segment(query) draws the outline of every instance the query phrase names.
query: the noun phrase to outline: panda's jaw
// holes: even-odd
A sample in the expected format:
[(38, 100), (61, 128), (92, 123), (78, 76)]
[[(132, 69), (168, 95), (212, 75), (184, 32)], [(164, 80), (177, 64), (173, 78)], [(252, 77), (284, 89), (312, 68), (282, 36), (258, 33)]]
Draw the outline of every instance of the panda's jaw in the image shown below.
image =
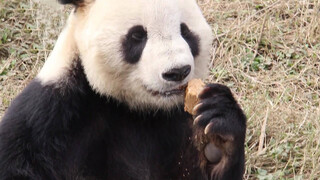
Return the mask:
[(157, 91), (149, 88), (145, 86), (144, 86), (147, 92), (151, 94), (153, 96), (169, 97), (174, 96), (183, 96), (185, 92), (185, 90), (187, 86), (187, 84), (183, 84), (185, 85), (182, 85), (177, 88), (165, 91)]

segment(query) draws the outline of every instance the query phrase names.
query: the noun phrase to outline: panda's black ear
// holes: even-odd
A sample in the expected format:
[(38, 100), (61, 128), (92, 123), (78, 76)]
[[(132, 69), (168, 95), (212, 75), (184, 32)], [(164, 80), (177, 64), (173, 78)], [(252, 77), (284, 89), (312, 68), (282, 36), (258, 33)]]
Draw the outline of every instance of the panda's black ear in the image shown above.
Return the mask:
[(84, 2), (84, 0), (57, 0), (60, 2), (58, 3), (65, 4), (72, 4), (78, 6)]

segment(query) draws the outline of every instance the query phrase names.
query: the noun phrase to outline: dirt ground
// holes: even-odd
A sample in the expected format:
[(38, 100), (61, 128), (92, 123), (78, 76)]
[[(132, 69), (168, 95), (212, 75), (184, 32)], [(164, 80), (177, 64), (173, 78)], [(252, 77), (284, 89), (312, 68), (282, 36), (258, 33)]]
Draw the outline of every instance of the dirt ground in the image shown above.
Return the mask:
[[(207, 81), (222, 83), (231, 88), (239, 102), (245, 111), (248, 118), (248, 126), (246, 142), (246, 170), (245, 179), (271, 180), (286, 179), (302, 180), (307, 179), (320, 179), (320, 17), (320, 1), (313, 0), (197, 0), (212, 28), (216, 38), (213, 43), (215, 47), (212, 51), (212, 60), (211, 73)], [(38, 72), (53, 47), (55, 41), (64, 24), (71, 7), (62, 7), (48, 0), (43, 0), (42, 4), (29, 0), (0, 0), (0, 118), (12, 100)]]

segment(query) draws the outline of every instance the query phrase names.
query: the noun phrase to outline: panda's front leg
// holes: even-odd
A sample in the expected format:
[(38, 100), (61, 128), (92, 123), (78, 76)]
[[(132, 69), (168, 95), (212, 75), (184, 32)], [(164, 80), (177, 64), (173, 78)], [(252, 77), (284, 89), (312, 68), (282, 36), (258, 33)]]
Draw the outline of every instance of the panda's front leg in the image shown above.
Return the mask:
[(223, 85), (217, 84), (207, 84), (199, 95), (200, 103), (194, 107), (195, 118), (194, 119), (194, 127), (195, 143), (200, 153), (200, 163), (201, 167), (208, 177), (208, 179), (215, 180), (238, 180), (242, 179), (244, 171), (244, 145), (246, 129), (246, 118), (242, 110), (234, 98), (229, 88)]

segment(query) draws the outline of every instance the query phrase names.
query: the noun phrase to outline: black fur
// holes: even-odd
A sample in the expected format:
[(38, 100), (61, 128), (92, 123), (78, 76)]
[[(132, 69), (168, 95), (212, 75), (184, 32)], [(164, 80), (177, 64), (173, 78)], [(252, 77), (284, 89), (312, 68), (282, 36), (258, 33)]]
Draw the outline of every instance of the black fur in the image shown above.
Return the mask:
[(84, 2), (84, 0), (57, 0), (60, 2), (58, 3), (65, 4), (72, 4), (78, 6)]
[(189, 46), (193, 56), (195, 57), (199, 55), (199, 38), (196, 34), (191, 31), (190, 30), (186, 24), (184, 23), (183, 22), (180, 26), (181, 34), (184, 39), (185, 39)]
[[(198, 138), (197, 142), (213, 143), (221, 150), (224, 161), (221, 160), (218, 164), (210, 165), (210, 162), (205, 162), (209, 167), (213, 167), (211, 170), (211, 174), (215, 179), (236, 180), (241, 180), (244, 172), (244, 148), (246, 129), (246, 117), (234, 98), (229, 88), (223, 85), (217, 84), (208, 84), (200, 94), (199, 97), (201, 105), (196, 109), (196, 119), (194, 123), (197, 128), (197, 132), (196, 133)], [(197, 145), (202, 153), (205, 146), (199, 144)], [(204, 134), (205, 130), (207, 134)]]
[(122, 42), (122, 48), (124, 56), (125, 61), (131, 64), (137, 63), (139, 60), (141, 56), (147, 42), (147, 33), (143, 26), (140, 25), (130, 28), (127, 34), (124, 38)]
[[(58, 83), (43, 86), (37, 79), (33, 80), (11, 104), (0, 124), (0, 180), (122, 180), (170, 180), (187, 179), (194, 180), (217, 179), (241, 179), (244, 166), (243, 142), (245, 129), (245, 119), (240, 109), (226, 88), (222, 88), (220, 93), (213, 95), (217, 90), (213, 86), (202, 95), (202, 100), (207, 108), (202, 108), (198, 113), (214, 111), (218, 96), (222, 96), (222, 104), (218, 106), (218, 110), (223, 109), (223, 118), (221, 122), (210, 116), (202, 120), (202, 125), (193, 126), (192, 117), (180, 108), (174, 108), (171, 112), (157, 111), (132, 111), (124, 104), (118, 102), (114, 99), (104, 98), (94, 92), (89, 86), (79, 59), (68, 75)], [(236, 136), (237, 140), (234, 144), (236, 151), (230, 155), (233, 163), (225, 169), (224, 174), (220, 175), (212, 173), (215, 166), (207, 162), (202, 156), (200, 144), (195, 135), (205, 136), (199, 132), (209, 121), (215, 121), (217, 125), (210, 134), (230, 134)], [(223, 97), (231, 99), (225, 101)]]

